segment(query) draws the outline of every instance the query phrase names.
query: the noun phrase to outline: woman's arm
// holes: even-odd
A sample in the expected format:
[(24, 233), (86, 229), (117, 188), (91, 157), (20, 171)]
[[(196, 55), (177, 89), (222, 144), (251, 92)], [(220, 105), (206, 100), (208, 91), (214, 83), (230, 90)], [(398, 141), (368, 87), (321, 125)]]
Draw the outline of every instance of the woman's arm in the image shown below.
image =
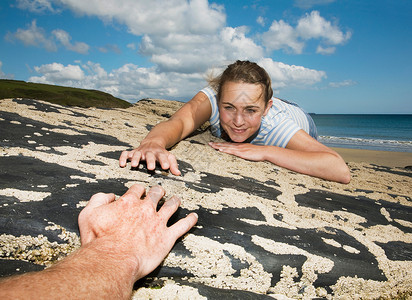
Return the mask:
[(211, 112), (211, 105), (207, 97), (203, 92), (199, 92), (188, 102), (181, 107), (169, 120), (159, 123), (154, 127), (140, 144), (139, 147), (131, 151), (123, 151), (119, 159), (119, 166), (124, 168), (130, 159), (132, 167), (137, 167), (141, 160), (145, 160), (149, 170), (155, 170), (156, 161), (160, 163), (162, 169), (169, 169), (175, 175), (180, 175), (175, 156), (166, 150), (171, 147), (194, 131), (210, 118)]
[(256, 161), (268, 161), (279, 166), (289, 169), (296, 172), (346, 184), (350, 182), (350, 172), (345, 162), (340, 155), (331, 149), (312, 138), (304, 130), (299, 130), (291, 139), (285, 148), (273, 146), (262, 146), (250, 144), (220, 143), (210, 143), (212, 147), (223, 152), (235, 155), (245, 159)]
[(290, 140), (285, 149), (274, 147), (281, 151), (277, 151), (273, 149), (267, 153), (267, 160), (279, 165), (297, 172), (321, 178), (346, 184), (349, 183), (351, 178), (349, 169), (342, 157), (337, 153), (328, 147), (322, 144), (310, 136), (303, 130), (299, 130)]

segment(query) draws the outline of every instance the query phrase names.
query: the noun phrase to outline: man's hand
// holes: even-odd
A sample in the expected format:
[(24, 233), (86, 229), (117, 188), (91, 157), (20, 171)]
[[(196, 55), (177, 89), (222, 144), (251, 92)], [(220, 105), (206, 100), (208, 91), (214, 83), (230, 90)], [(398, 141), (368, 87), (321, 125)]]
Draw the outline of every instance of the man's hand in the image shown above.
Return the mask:
[(167, 228), (167, 222), (180, 205), (180, 199), (174, 196), (165, 202), (160, 209), (156, 211), (158, 202), (165, 194), (163, 188), (157, 186), (150, 189), (144, 198), (145, 190), (141, 185), (134, 185), (121, 197), (116, 202), (114, 194), (98, 193), (91, 198), (88, 204), (79, 215), (79, 224), (82, 246), (76, 251), (58, 263), (43, 271), (33, 272), (7, 278), (0, 281), (0, 299), (53, 299), (57, 297), (63, 299), (70, 299), (74, 297), (80, 299), (130, 299), (134, 282), (150, 273), (161, 263), (173, 246), (176, 240), (194, 226), (197, 221), (197, 215), (192, 213)]
[(168, 219), (176, 212), (180, 204), (180, 199), (174, 196), (167, 200), (157, 212), (156, 209), (159, 201), (165, 194), (164, 189), (159, 186), (151, 187), (146, 195), (143, 186), (135, 184), (125, 194), (115, 201), (115, 195), (100, 193), (94, 195), (79, 216), (79, 224), (82, 246), (92, 242), (96, 239), (104, 239), (109, 241), (113, 251), (131, 263), (136, 264), (135, 280), (150, 273), (161, 263), (172, 248), (177, 239), (193, 227), (197, 221), (197, 215), (192, 213), (167, 228)]

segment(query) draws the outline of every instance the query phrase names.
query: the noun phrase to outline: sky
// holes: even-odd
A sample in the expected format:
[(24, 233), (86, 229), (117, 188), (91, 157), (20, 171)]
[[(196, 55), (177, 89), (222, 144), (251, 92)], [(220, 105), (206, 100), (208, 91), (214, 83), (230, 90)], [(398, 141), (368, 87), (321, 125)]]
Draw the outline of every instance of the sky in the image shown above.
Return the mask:
[(0, 78), (100, 90), (133, 103), (144, 98), (156, 98), (187, 101), (206, 85), (208, 76), (217, 75), (229, 64), (239, 59), (253, 61), (264, 67), (271, 77), (276, 97), (293, 101), (310, 113), (399, 114), (412, 114), (412, 1), (408, 0), (236, 0), (190, 0), (2, 0), (0, 4)]

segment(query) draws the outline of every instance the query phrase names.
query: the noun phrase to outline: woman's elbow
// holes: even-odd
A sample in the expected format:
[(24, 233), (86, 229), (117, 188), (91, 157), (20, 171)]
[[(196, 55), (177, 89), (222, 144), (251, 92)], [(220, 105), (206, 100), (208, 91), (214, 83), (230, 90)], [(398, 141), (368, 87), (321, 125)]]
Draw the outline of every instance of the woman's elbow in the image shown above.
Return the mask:
[(339, 177), (337, 181), (340, 183), (345, 184), (351, 183), (350, 182), (351, 180), (351, 176), (350, 171), (346, 163), (343, 161), (338, 171)]
[(345, 184), (349, 184), (351, 180), (351, 175), (349, 171), (349, 170), (343, 174), (341, 179), (340, 183)]

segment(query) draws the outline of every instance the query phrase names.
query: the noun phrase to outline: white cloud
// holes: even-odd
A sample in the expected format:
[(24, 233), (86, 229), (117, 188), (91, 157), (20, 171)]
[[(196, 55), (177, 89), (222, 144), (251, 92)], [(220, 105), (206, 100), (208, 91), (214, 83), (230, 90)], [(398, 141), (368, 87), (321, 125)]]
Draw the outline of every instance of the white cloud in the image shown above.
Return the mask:
[(56, 40), (60, 42), (67, 50), (76, 52), (82, 54), (87, 54), (89, 50), (90, 47), (85, 43), (81, 42), (75, 42), (73, 45), (71, 42), (71, 37), (66, 31), (59, 29), (57, 29), (52, 31), (52, 35), (56, 38)]
[(0, 79), (13, 79), (14, 77), (14, 75), (12, 74), (8, 74), (4, 73), (2, 69), (3, 65), (3, 63), (4, 62), (0, 61)]
[[(167, 71), (168, 72), (161, 72), (155, 67), (145, 68), (129, 63), (108, 72), (97, 63), (89, 62), (85, 64), (71, 65), (64, 66), (58, 63), (54, 63), (35, 67), (35, 71), (41, 74), (40, 76), (32, 76), (29, 81), (42, 83), (55, 84), (91, 89), (95, 89), (104, 91), (126, 100), (133, 102), (147, 97), (173, 99), (179, 99), (183, 98), (189, 100), (195, 93), (206, 85), (205, 75), (214, 70), (209, 68), (206, 72), (197, 72), (187, 73)], [(311, 85), (319, 82), (326, 77), (325, 72), (306, 68), (300, 66), (288, 65), (280, 62), (276, 62), (268, 58), (257, 61), (260, 65), (266, 69), (271, 77), (274, 88), (279, 89), (286, 86), (302, 86)], [(223, 66), (221, 65), (215, 65), (216, 69), (220, 72)]]
[(320, 45), (318, 45), (316, 52), (317, 53), (325, 55), (332, 54), (335, 52), (336, 48), (337, 47), (324, 47)]
[(17, 7), (21, 9), (29, 10), (29, 11), (37, 13), (41, 13), (47, 11), (55, 12), (56, 11), (52, 6), (51, 1), (47, 0), (17, 0)]
[(2, 69), (3, 64), (1, 60), (0, 62), (0, 79), (6, 79), (11, 77), (7, 75), (2, 71)]
[(281, 62), (276, 62), (268, 58), (264, 58), (257, 63), (264, 68), (269, 74), (272, 80), (273, 88), (281, 88), (287, 86), (303, 86), (312, 85), (319, 82), (326, 77), (326, 73), (324, 71), (320, 71), (306, 68), (301, 66), (289, 65), (285, 64)]
[(264, 18), (261, 16), (259, 16), (256, 20), (257, 23), (262, 26), (265, 26), (265, 18)]
[(327, 21), (322, 17), (318, 11), (312, 11), (312, 12), (299, 20), (296, 29), (298, 35), (302, 38), (306, 40), (311, 39), (323, 39), (327, 44), (332, 45), (337, 45), (345, 43), (351, 36), (350, 31), (345, 34), (335, 25), (332, 25), (331, 22)]
[(85, 78), (85, 75), (82, 69), (77, 65), (70, 65), (65, 66), (59, 63), (51, 63), (53, 64), (48, 64), (38, 67), (34, 67), (35, 71), (39, 73), (43, 74), (43, 76), (37, 77), (30, 77), (29, 81), (42, 83), (57, 84), (61, 84), (71, 86), (76, 86), (77, 83)]
[(23, 29), (19, 28), (15, 33), (8, 33), (5, 38), (10, 41), (17, 40), (21, 42), (26, 46), (34, 46), (43, 48), (50, 52), (54, 52), (58, 50), (57, 42), (64, 46), (67, 50), (76, 52), (82, 54), (87, 54), (90, 47), (86, 43), (82, 42), (75, 42), (73, 45), (71, 42), (71, 36), (66, 31), (59, 29), (53, 30), (49, 37), (46, 32), (43, 28), (37, 26), (36, 20), (33, 20), (27, 29)]
[(0, 78), (4, 78), (5, 74), (2, 70), (2, 66), (3, 64), (1, 60), (0, 62)]
[(296, 6), (303, 9), (308, 9), (314, 6), (319, 5), (326, 5), (335, 2), (335, 0), (295, 0), (295, 6)]
[(203, 76), (199, 74), (187, 74), (168, 72), (158, 72), (155, 67), (147, 68), (143, 68), (133, 64), (126, 64), (119, 68), (108, 72), (97, 63), (90, 62), (80, 65), (69, 65), (65, 66), (58, 63), (54, 63), (40, 66), (33, 69), (41, 75), (29, 78), (29, 81), (34, 82), (52, 84), (57, 84), (65, 86), (73, 86), (81, 88), (95, 89), (107, 92), (121, 98), (132, 102), (147, 97), (161, 97), (165, 98), (178, 97), (185, 97), (189, 100), (205, 83)]
[(255, 59), (263, 57), (264, 53), (262, 47), (258, 45), (251, 39), (246, 37), (247, 29), (246, 27), (236, 27), (238, 28), (225, 27), (221, 32), (220, 36), (222, 41), (223, 47), (226, 51), (226, 55), (227, 59), (231, 60), (238, 59)]
[[(114, 52), (112, 53), (120, 54), (121, 52), (120, 48), (117, 45), (113, 44), (108, 44), (104, 46), (98, 48), (99, 51), (103, 53)], [(129, 45), (126, 46), (129, 47)]]
[(257, 59), (263, 57), (263, 49), (252, 40), (246, 36), (247, 28), (243, 27), (232, 28), (230, 27), (223, 27), (218, 35), (201, 35), (173, 33), (166, 36), (151, 36), (147, 35), (142, 38), (142, 42), (140, 46), (140, 53), (151, 57), (151, 61), (157, 65), (160, 71), (170, 71), (186, 73), (197, 72), (203, 72), (212, 66), (220, 65), (224, 62), (239, 59)]
[(54, 41), (46, 36), (44, 29), (40, 27), (37, 27), (36, 20), (33, 20), (31, 24), (29, 25), (27, 29), (23, 29), (19, 28), (14, 34), (10, 33), (7, 34), (7, 40), (13, 40), (15, 39), (21, 41), (24, 45), (29, 46), (43, 47), (48, 51), (57, 51), (57, 47)]
[(127, 48), (128, 48), (132, 50), (136, 50), (136, 44), (134, 43), (129, 43), (128, 45), (127, 43)]
[(105, 21), (110, 21), (115, 20), (120, 23), (125, 25), (129, 28), (130, 32), (136, 35), (151, 34), (156, 34), (161, 35), (175, 32), (199, 34), (209, 34), (216, 31), (224, 25), (226, 17), (223, 11), (223, 7), (214, 4), (210, 5), (207, 0), (193, 0), (189, 1), (175, 0), (154, 0), (150, 1), (142, 0), (106, 0), (102, 6), (102, 0), (90, 0), (86, 1), (70, 0), (55, 0), (56, 3), (60, 3), (80, 14), (96, 16)]
[[(219, 64), (230, 59), (236, 55), (246, 58), (254, 58), (258, 51), (260, 56), (264, 53), (261, 48), (245, 36), (244, 29), (240, 28), (233, 29), (224, 27), (226, 19), (223, 6), (212, 4), (205, 0), (156, 0), (152, 1), (140, 0), (104, 0), (104, 6), (101, 0), (80, 1), (76, 0), (55, 0), (55, 5), (62, 5), (78, 13), (97, 17), (106, 22), (116, 22), (126, 25), (130, 33), (142, 37), (141, 43), (138, 47), (140, 54), (148, 57), (157, 67), (160, 72), (180, 72), (184, 73), (203, 72), (211, 65)], [(132, 49), (138, 45), (130, 44), (126, 47)], [(107, 51), (105, 47), (101, 47), (99, 51)]]
[[(313, 11), (309, 14), (307, 14), (299, 20), (295, 28), (282, 20), (278, 21), (274, 20), (268, 31), (262, 34), (262, 41), (264, 46), (269, 50), (278, 50), (282, 49), (287, 51), (291, 51), (297, 54), (301, 54), (306, 42), (311, 39), (319, 40), (321, 44), (317, 47), (317, 53), (322, 54), (330, 54), (334, 52), (336, 48), (331, 46), (344, 44), (351, 36), (351, 32), (343, 33), (337, 25), (333, 25), (330, 21), (325, 20), (318, 11)], [(328, 45), (326, 47), (322, 45), (322, 44)]]
[(300, 54), (304, 46), (303, 42), (298, 40), (298, 36), (296, 30), (290, 25), (286, 23), (282, 20), (278, 21), (275, 20), (267, 32), (263, 33), (262, 37), (263, 41), (263, 45), (270, 50), (278, 50), (282, 49), (287, 51), (291, 50), (295, 53)]
[(355, 85), (358, 83), (352, 80), (343, 80), (345, 81), (337, 82), (331, 82), (329, 83), (329, 87), (336, 88)]
[[(307, 86), (315, 84), (326, 78), (326, 72), (306, 68), (302, 66), (288, 65), (265, 57), (265, 50), (285, 50), (301, 54), (309, 38), (319, 40), (318, 53), (325, 54), (333, 52), (337, 45), (344, 42), (350, 37), (342, 33), (337, 26), (325, 20), (316, 11), (304, 16), (293, 26), (282, 20), (274, 21), (269, 30), (262, 35), (259, 41), (250, 36), (246, 26), (234, 27), (225, 26), (226, 18), (223, 7), (211, 4), (206, 0), (156, 0), (152, 1), (140, 0), (104, 0), (104, 6), (101, 0), (80, 1), (76, 0), (54, 0), (53, 5), (62, 5), (77, 13), (98, 17), (105, 22), (115, 22), (126, 25), (130, 33), (142, 38), (140, 43), (129, 43), (126, 47), (132, 50), (138, 49), (138, 53), (144, 56), (153, 63), (153, 67), (144, 68), (132, 63), (128, 63), (116, 69), (106, 70), (98, 63), (91, 62), (65, 66), (57, 63), (35, 67), (40, 76), (30, 77), (31, 81), (50, 83), (102, 90), (129, 101), (133, 101), (148, 97), (160, 97), (167, 98), (184, 97), (189, 100), (200, 88), (206, 85), (205, 74), (212, 69), (220, 70), (227, 64), (239, 59), (247, 59), (260, 63), (271, 75), (274, 87), (278, 89), (287, 86)], [(63, 30), (57, 29), (52, 32), (53, 40), (73, 51), (86, 53), (86, 43), (82, 49), (79, 43), (72, 43), (70, 35)], [(108, 45), (97, 48), (103, 52), (121, 50), (115, 45)], [(264, 22), (263, 18), (258, 22)]]

